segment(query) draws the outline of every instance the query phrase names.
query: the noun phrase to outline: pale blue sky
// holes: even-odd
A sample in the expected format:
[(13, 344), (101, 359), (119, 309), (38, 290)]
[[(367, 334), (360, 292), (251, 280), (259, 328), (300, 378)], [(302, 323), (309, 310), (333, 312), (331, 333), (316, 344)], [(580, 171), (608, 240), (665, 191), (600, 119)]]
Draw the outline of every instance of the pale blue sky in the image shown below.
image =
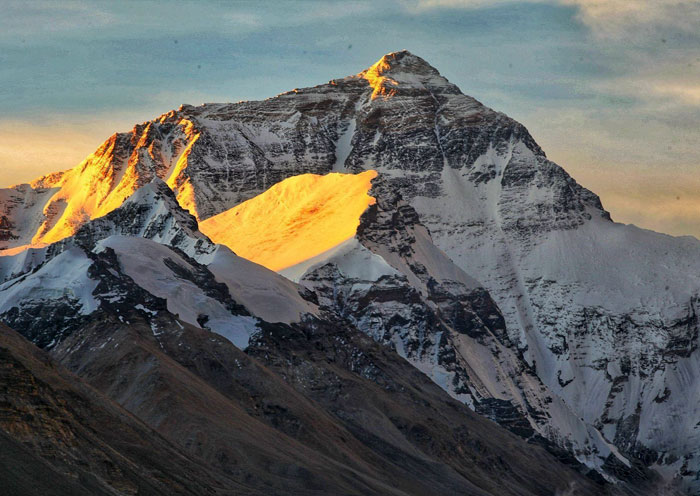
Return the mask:
[(386, 53), (405, 48), (426, 59), (466, 93), (524, 123), (549, 155), (585, 185), (599, 193), (615, 219), (671, 233), (700, 235), (700, 1), (694, 0), (541, 0), (526, 2), (510, 0), (444, 0), (195, 2), (150, 1), (128, 2), (33, 2), (0, 0), (0, 137), (0, 185), (29, 180), (43, 172), (71, 167), (114, 131), (123, 130), (185, 103), (261, 99), (293, 88), (317, 84), (362, 70)]

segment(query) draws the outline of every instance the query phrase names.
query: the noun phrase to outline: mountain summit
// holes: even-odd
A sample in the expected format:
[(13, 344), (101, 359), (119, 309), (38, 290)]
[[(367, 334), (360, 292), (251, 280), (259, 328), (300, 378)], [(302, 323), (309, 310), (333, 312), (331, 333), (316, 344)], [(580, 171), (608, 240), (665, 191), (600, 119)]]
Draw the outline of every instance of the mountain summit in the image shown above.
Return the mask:
[(372, 66), (358, 75), (367, 80), (373, 89), (372, 98), (394, 96), (398, 91), (404, 92), (419, 89), (425, 89), (427, 85), (438, 86), (445, 86), (449, 84), (445, 78), (441, 77), (438, 71), (421, 58), (403, 49), (403, 51), (390, 53), (384, 56)]
[(402, 80), (397, 74), (404, 73), (419, 75), (428, 75), (439, 76), (438, 70), (432, 66), (426, 61), (420, 57), (404, 49), (399, 51), (387, 53), (383, 56), (374, 64), (360, 74), (363, 74), (369, 71), (381, 71), (383, 75), (390, 76), (398, 80)]

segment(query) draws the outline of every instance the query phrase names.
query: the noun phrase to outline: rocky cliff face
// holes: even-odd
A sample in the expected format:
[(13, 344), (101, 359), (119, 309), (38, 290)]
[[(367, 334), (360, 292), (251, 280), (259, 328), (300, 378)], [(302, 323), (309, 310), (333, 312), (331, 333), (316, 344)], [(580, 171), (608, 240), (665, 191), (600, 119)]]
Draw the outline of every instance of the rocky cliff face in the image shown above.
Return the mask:
[[(86, 222), (114, 210), (140, 186), (158, 177), (174, 192), (179, 204), (202, 221), (258, 194), (284, 178), (310, 172), (378, 170), (381, 180), (372, 192), (379, 199), (399, 191), (406, 204), (393, 215), (417, 215), (433, 243), (461, 270), (486, 288), (489, 299), (453, 273), (435, 285), (407, 258), (376, 249), (384, 241), (358, 237), (363, 248), (384, 259), (379, 278), (362, 277), (373, 285), (364, 297), (396, 303), (396, 314), (412, 325), (374, 324), (373, 317), (352, 294), (343, 308), (368, 333), (383, 342), (408, 345), (404, 356), (443, 367), (460, 347), (435, 333), (418, 337), (405, 335), (405, 329), (449, 325), (454, 334), (476, 342), (489, 338), (483, 353), (512, 357), (518, 365), (500, 375), (514, 382), (509, 393), (481, 395), (459, 385), (442, 385), (466, 402), (484, 405), (486, 396), (512, 401), (542, 386), (554, 398), (626, 456), (658, 468), (669, 480), (680, 475), (694, 492), (697, 486), (700, 411), (693, 400), (700, 384), (697, 307), (700, 290), (700, 242), (690, 238), (676, 238), (613, 223), (598, 199), (548, 158), (521, 124), (465, 95), (422, 59), (405, 51), (387, 55), (363, 73), (311, 88), (298, 89), (264, 101), (181, 107), (127, 133), (114, 135), (95, 154), (73, 170), (0, 192), (0, 249), (54, 241), (77, 233)], [(332, 270), (320, 269), (307, 281), (348, 288)], [(4, 271), (19, 274), (37, 255), (26, 255)], [(330, 300), (319, 290), (320, 302), (330, 307)], [(478, 358), (465, 352), (467, 365)], [(181, 248), (194, 258), (193, 246)], [(491, 412), (499, 411), (500, 404), (492, 403)], [(499, 312), (491, 312), (491, 300)]]
[[(297, 267), (283, 271), (317, 294), (321, 308), (341, 316), (374, 339), (391, 347), (455, 398), (525, 438), (558, 448), (612, 478), (616, 467), (639, 472), (637, 468), (591, 425), (584, 422), (537, 377), (535, 370), (511, 342), (501, 312), (486, 290), (460, 269), (433, 244), (429, 233), (421, 223), (416, 212), (397, 195), (386, 192), (363, 215), (356, 237), (340, 247)], [(385, 189), (379, 180), (378, 190)]]

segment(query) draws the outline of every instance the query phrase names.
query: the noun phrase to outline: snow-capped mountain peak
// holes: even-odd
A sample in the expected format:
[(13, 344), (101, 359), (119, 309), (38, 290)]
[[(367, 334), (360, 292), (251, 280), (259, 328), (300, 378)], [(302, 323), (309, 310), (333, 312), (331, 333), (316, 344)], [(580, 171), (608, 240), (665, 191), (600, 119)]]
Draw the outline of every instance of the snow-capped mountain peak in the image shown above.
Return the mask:
[(451, 86), (456, 88), (440, 75), (438, 71), (420, 57), (414, 55), (406, 50), (385, 54), (380, 60), (358, 75), (368, 81), (373, 90), (371, 100), (380, 97), (388, 98), (400, 92), (402, 93), (429, 86)]

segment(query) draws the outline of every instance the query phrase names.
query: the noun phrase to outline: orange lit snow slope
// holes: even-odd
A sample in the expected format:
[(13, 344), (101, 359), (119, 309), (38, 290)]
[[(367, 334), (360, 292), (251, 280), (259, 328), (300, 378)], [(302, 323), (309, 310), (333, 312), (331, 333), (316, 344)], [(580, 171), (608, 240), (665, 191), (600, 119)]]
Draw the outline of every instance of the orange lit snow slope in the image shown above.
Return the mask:
[(263, 193), (199, 224), (200, 230), (216, 243), (227, 245), (238, 255), (276, 271), (289, 267), (321, 253), (354, 236), (359, 224), (359, 218), (368, 206), (376, 202), (368, 193), (371, 187), (371, 180), (377, 176), (377, 171), (370, 170), (356, 175), (352, 174), (331, 173), (324, 176), (307, 174), (292, 177), (282, 181)]

